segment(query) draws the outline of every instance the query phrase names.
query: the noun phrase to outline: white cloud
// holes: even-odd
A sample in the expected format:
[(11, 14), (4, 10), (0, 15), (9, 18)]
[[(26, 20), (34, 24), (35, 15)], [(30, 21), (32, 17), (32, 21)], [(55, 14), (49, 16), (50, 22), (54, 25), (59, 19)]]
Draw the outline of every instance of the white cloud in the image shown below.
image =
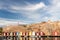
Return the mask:
[(27, 5), (25, 6), (13, 6), (15, 5), (11, 6), (10, 5), (10, 10), (9, 11), (16, 13), (21, 13), (26, 17), (29, 19), (36, 21), (38, 21), (39, 20), (41, 15), (40, 14), (40, 13), (36, 11), (46, 7), (46, 5), (42, 2), (39, 3), (35, 4), (27, 3)]
[(50, 20), (53, 21), (57, 21), (59, 19), (57, 17), (53, 16), (49, 17), (44, 17), (43, 20), (46, 21)]
[[(42, 20), (43, 21), (43, 20), (49, 20), (50, 19), (50, 20), (59, 20), (59, 16), (60, 16), (60, 0), (53, 0), (51, 1), (51, 5), (47, 6), (43, 2), (37, 3), (37, 4), (32, 4), (27, 2), (25, 2), (27, 5), (26, 6), (16, 6), (16, 5), (10, 5), (10, 7), (6, 8), (8, 11), (15, 12), (15, 13), (22, 13), (23, 15), (29, 19), (33, 20), (34, 22), (37, 22)], [(40, 12), (42, 8), (44, 11), (43, 13), (45, 14), (46, 13), (52, 16), (49, 17), (42, 14), (42, 13)], [(42, 15), (41, 14), (42, 14)], [(42, 16), (42, 17), (41, 16)], [(44, 16), (44, 17), (43, 17)]]
[(47, 12), (44, 13), (47, 13), (52, 16), (49, 17), (48, 16), (43, 18), (41, 18), (47, 21), (48, 20), (50, 20), (55, 21), (60, 20), (60, 0), (52, 0), (51, 3), (52, 4), (43, 9)]
[[(35, 4), (31, 4), (23, 7), (15, 6), (11, 6), (11, 7), (13, 10), (13, 12), (17, 12), (15, 11), (23, 13), (23, 15), (26, 15), (27, 17), (32, 19), (36, 21), (40, 20), (40, 19), (41, 15), (41, 12), (37, 12), (38, 10), (43, 8), (44, 11), (47, 11), (43, 13), (47, 13), (52, 16), (48, 17), (49, 16), (45, 17), (47, 18), (43, 17), (41, 19), (44, 20), (42, 19), (47, 20), (59, 20), (60, 12), (60, 0), (52, 0), (51, 3), (51, 5), (47, 6), (42, 2)], [(29, 4), (28, 2), (27, 4)]]
[(1, 3), (0, 5), (0, 9), (3, 9), (3, 5)]
[(21, 6), (23, 7), (19, 6), (11, 6), (11, 9), (18, 11), (22, 11), (20, 10), (27, 11), (33, 11), (46, 7), (44, 3), (42, 2), (35, 4), (30, 4), (29, 6), (29, 2), (27, 6)]
[(0, 18), (0, 26), (4, 25), (8, 25), (6, 26), (10, 25), (14, 25), (23, 24), (28, 24), (19, 20), (15, 20), (7, 19)]

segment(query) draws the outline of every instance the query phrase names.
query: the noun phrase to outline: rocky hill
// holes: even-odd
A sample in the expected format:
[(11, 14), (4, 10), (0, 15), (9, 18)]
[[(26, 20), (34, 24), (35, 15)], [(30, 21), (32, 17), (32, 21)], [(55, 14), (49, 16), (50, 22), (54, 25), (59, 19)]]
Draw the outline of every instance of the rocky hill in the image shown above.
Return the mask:
[(52, 21), (48, 20), (50, 21), (38, 23), (27, 25), (14, 25), (16, 26), (12, 25), (5, 27), (3, 27), (3, 31), (6, 32), (21, 32), (19, 31), (23, 32), (34, 31), (36, 32), (41, 31), (45, 33), (47, 35), (52, 35), (50, 34), (54, 31), (56, 31), (60, 33), (60, 21)]

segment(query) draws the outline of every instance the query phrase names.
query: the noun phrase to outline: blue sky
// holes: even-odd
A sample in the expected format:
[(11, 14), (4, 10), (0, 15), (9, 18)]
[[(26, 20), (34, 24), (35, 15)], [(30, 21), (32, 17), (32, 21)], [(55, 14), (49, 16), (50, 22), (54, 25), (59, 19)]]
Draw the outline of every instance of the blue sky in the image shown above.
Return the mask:
[(16, 24), (19, 22), (20, 24), (24, 24), (37, 23), (44, 21), (46, 21), (50, 20), (55, 21), (60, 20), (60, 0), (0, 0), (0, 25), (13, 24), (11, 23)]

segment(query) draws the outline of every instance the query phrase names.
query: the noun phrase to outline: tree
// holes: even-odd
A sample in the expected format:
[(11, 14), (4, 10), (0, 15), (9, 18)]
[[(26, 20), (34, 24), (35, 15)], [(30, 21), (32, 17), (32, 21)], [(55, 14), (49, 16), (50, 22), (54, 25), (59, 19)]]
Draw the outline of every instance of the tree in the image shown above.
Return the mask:
[(2, 29), (3, 30), (1, 26), (0, 28), (0, 33), (2, 33)]
[(3, 30), (1, 26), (0, 28), (0, 35), (2, 35), (2, 30)]

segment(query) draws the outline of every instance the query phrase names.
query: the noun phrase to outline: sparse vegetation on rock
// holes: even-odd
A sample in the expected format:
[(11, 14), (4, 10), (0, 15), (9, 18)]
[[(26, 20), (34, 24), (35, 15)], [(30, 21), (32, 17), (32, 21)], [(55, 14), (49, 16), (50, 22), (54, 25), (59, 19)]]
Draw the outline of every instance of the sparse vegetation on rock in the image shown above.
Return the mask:
[(50, 34), (54, 31), (56, 31), (60, 33), (60, 21), (47, 21), (49, 22), (44, 22), (38, 23), (27, 25), (19, 25), (13, 26), (15, 25), (5, 27), (4, 26), (3, 31), (8, 32), (23, 32), (34, 31), (36, 32), (39, 31), (37, 32), (41, 31), (45, 33), (45, 35), (52, 35)]

